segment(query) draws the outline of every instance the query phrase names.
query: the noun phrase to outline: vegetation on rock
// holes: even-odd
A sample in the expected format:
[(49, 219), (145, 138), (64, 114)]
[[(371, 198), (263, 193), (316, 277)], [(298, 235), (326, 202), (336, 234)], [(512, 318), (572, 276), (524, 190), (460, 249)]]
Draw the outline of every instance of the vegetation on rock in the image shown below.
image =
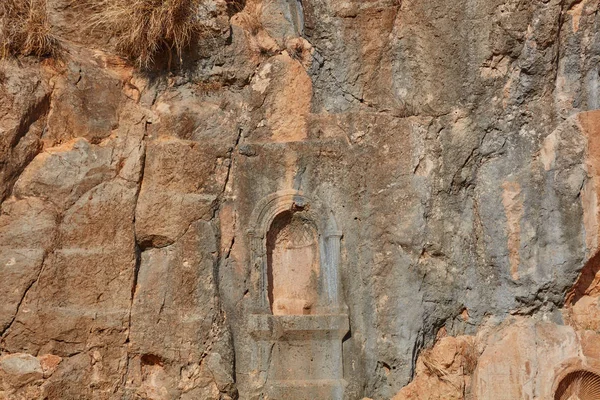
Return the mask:
[(51, 32), (47, 12), (47, 0), (2, 0), (0, 3), (0, 58), (5, 58), (10, 55), (27, 55), (46, 56), (55, 55), (58, 49), (58, 42)]
[(198, 11), (204, 0), (87, 0), (84, 6), (92, 8), (90, 25), (92, 29), (100, 29), (115, 40), (117, 49), (136, 63), (138, 67), (146, 68), (153, 64), (157, 55), (164, 51), (168, 52), (170, 61), (174, 51), (180, 59), (184, 48), (189, 45), (192, 38), (202, 30), (203, 25), (200, 19)]

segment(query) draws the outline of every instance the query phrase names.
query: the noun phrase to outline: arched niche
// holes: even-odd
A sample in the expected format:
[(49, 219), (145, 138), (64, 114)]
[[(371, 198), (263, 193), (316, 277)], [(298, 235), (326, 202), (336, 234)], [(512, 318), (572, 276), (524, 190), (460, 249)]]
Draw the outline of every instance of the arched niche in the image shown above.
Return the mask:
[(316, 313), (315, 306), (318, 301), (320, 270), (318, 232), (316, 226), (308, 215), (302, 210), (289, 210), (276, 215), (267, 234), (266, 244), (267, 252), (267, 288), (269, 304), (273, 315), (308, 315)]
[(600, 399), (600, 375), (588, 370), (582, 369), (578, 369), (565, 374), (559, 382), (554, 395), (554, 400), (595, 400)]
[(344, 307), (340, 298), (339, 269), (341, 233), (332, 212), (317, 201), (308, 197), (297, 191), (281, 191), (268, 196), (257, 205), (252, 215), (249, 233), (251, 252), (251, 267), (254, 273), (258, 275), (258, 286), (255, 300), (260, 312), (278, 315), (309, 315), (341, 312)]

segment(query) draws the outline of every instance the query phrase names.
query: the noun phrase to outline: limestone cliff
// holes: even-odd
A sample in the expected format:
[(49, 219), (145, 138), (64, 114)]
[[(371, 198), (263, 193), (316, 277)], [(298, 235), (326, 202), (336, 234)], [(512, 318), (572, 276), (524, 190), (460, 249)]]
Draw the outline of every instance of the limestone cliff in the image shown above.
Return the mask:
[[(123, 54), (111, 38), (85, 26), (87, 11), (70, 0), (47, 0), (48, 23), (61, 49), (58, 55), (8, 57), (0, 62), (0, 399), (258, 399), (262, 398), (427, 399), (559, 399), (573, 373), (600, 373), (600, 3), (596, 0), (206, 0), (198, 12), (209, 29), (178, 57), (157, 60), (157, 68), (141, 69)], [(285, 394), (274, 383), (296, 385)]]

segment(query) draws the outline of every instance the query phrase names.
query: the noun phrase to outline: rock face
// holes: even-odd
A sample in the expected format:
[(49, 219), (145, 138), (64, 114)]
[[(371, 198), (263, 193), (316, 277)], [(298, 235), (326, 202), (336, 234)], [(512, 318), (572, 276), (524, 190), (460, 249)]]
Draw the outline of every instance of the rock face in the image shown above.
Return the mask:
[(600, 194), (600, 6), (596, 0), (348, 0), (207, 0), (203, 9), (212, 37), (198, 41), (172, 71), (139, 72), (115, 52), (114, 43), (94, 32), (81, 35), (81, 10), (64, 0), (47, 0), (50, 22), (65, 51), (60, 59), (5, 59), (0, 67), (0, 399), (391, 399), (553, 399), (562, 380), (577, 370), (600, 374)]

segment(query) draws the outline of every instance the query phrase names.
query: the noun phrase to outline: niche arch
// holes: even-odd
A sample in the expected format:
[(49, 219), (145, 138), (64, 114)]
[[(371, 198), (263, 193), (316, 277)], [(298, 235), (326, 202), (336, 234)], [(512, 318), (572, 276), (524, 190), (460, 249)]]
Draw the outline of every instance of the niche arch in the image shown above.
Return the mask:
[(558, 382), (554, 392), (554, 400), (593, 400), (600, 399), (600, 375), (587, 369), (573, 369), (569, 372), (564, 374)]
[[(306, 300), (303, 304), (288, 305), (289, 314), (336, 314), (345, 310), (341, 299), (339, 279), (340, 244), (342, 235), (332, 211), (316, 200), (305, 196), (301, 191), (287, 190), (274, 193), (259, 201), (251, 217), (248, 233), (251, 251), (250, 268), (258, 283), (255, 295), (255, 302), (258, 313), (279, 314), (278, 310), (273, 308), (278, 290), (277, 271), (274, 267), (293, 268), (290, 258), (286, 263), (277, 262), (282, 258), (294, 256), (294, 251), (284, 252), (280, 247), (285, 240), (282, 236), (296, 234), (295, 239), (287, 241), (288, 247), (311, 247), (311, 234), (314, 241), (312, 251), (295, 251), (297, 256), (304, 254), (314, 257), (313, 274), (312, 278), (301, 273), (297, 276), (301, 284), (312, 285), (312, 299), (291, 295), (290, 304), (295, 296), (297, 301)], [(293, 274), (286, 278), (295, 278)], [(299, 307), (305, 311), (299, 313)]]

